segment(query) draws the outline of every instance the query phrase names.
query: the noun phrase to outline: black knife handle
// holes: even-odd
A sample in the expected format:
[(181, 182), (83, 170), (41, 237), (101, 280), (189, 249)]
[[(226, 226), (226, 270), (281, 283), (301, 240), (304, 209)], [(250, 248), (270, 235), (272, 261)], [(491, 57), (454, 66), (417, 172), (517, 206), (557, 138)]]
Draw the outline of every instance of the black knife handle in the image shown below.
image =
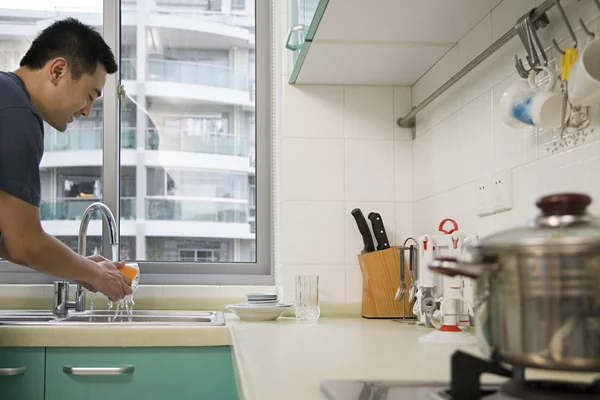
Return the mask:
[(377, 241), (377, 250), (382, 250), (390, 248), (389, 241), (385, 229), (382, 218), (380, 214), (375, 212), (371, 212), (368, 217), (371, 222), (374, 235)]
[(364, 252), (371, 252), (375, 251), (374, 243), (366, 220), (362, 212), (359, 208), (356, 208), (351, 211), (351, 213), (355, 220), (358, 226), (359, 231), (362, 237), (364, 245)]

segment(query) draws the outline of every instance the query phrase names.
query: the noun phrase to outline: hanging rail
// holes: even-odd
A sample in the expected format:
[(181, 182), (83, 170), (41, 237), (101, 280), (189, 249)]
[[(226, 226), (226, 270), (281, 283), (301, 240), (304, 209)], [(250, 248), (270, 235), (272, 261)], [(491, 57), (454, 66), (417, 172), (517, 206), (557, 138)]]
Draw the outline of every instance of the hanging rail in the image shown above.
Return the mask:
[[(475, 68), (519, 33), (515, 26), (474, 59), (445, 83), (418, 105), (411, 110), (406, 116), (398, 119), (397, 123), (400, 127), (407, 128), (414, 126), (416, 115), (441, 95)], [(556, 0), (546, 0), (543, 4), (536, 8), (532, 15), (531, 21), (534, 22), (540, 18), (556, 4)]]

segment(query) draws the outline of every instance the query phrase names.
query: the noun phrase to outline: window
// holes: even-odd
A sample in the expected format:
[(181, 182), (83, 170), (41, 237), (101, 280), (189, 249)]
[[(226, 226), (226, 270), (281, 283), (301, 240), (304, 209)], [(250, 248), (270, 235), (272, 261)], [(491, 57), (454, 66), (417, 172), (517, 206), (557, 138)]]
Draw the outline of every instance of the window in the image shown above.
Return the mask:
[[(117, 56), (120, 70), (116, 77), (109, 75), (102, 100), (95, 105), (91, 116), (71, 124), (66, 132), (60, 133), (47, 126), (45, 132), (45, 156), (41, 166), (43, 201), (41, 213), (45, 230), (76, 250), (80, 216), (93, 201), (104, 201), (118, 219), (120, 234), (120, 258), (140, 263), (144, 282), (158, 284), (271, 284), (271, 219), (270, 188), (271, 76), (270, 63), (271, 43), (270, 2), (195, 0), (120, 1), (100, 0), (87, 2), (85, 9), (74, 7), (69, 0), (31, 0), (21, 9), (13, 2), (0, 0), (0, 25), (15, 27), (0, 31), (0, 69), (13, 70), (37, 33), (42, 20), (56, 18), (56, 10), (61, 9), (60, 16), (73, 16), (99, 29)], [(102, 236), (101, 220), (96, 215), (88, 227), (87, 254), (100, 253), (111, 256), (106, 235)], [(10, 271), (10, 282), (48, 282), (54, 279), (3, 263), (0, 271)], [(245, 15), (254, 17), (254, 22), (236, 17), (231, 11), (244, 11)], [(213, 31), (214, 24), (222, 24), (224, 29)]]

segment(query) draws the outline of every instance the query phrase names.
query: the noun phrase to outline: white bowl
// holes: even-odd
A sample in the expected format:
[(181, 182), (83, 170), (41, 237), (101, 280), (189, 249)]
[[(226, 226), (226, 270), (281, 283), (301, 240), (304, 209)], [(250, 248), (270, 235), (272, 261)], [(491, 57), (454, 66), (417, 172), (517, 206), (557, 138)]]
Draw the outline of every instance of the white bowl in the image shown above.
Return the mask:
[(275, 320), (280, 317), (287, 308), (291, 307), (291, 304), (263, 305), (257, 306), (249, 304), (236, 304), (224, 306), (225, 308), (236, 314), (241, 320), (252, 321), (270, 321)]

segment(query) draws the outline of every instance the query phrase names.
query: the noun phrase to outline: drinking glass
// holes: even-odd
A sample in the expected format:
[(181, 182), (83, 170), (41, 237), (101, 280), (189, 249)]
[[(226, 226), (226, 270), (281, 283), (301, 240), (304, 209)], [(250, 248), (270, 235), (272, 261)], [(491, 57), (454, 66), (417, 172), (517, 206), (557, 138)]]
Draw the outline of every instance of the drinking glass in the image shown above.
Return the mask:
[(320, 316), (319, 295), (319, 276), (313, 275), (305, 275), (301, 276), (296, 276), (295, 281), (296, 285), (295, 298), (295, 314), (298, 319), (302, 321), (314, 322), (318, 320)]

